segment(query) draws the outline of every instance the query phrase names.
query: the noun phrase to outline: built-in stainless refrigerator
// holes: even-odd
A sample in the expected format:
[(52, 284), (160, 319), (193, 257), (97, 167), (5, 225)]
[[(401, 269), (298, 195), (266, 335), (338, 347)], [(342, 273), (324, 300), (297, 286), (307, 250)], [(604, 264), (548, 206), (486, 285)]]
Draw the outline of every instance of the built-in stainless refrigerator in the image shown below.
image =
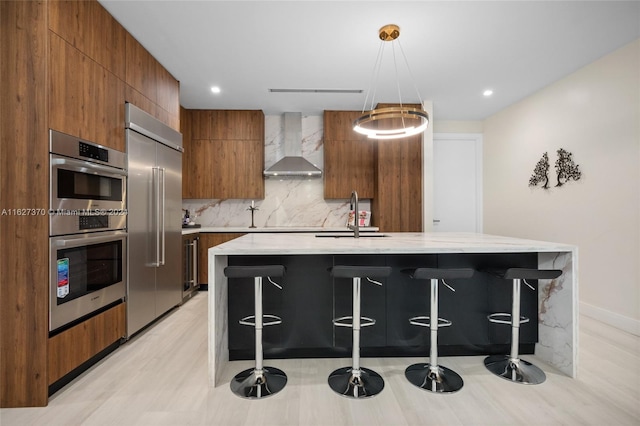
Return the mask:
[(131, 336), (182, 302), (181, 262), (182, 174), (182, 135), (132, 104), (125, 103), (126, 138), (128, 159), (127, 204), (128, 222), (127, 337)]

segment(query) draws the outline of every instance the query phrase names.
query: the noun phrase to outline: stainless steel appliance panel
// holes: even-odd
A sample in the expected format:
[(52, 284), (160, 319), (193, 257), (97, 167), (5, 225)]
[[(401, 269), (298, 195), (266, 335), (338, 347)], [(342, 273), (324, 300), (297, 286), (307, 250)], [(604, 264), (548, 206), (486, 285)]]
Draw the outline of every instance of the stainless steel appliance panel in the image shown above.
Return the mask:
[(162, 207), (161, 216), (162, 257), (163, 263), (157, 268), (156, 277), (156, 314), (159, 316), (182, 302), (181, 283), (181, 262), (182, 206), (182, 162), (181, 153), (163, 145), (157, 143), (157, 166), (161, 173), (162, 198), (161, 203)]
[(156, 319), (155, 295), (156, 287), (156, 266), (159, 261), (157, 251), (159, 226), (156, 213), (159, 200), (157, 196), (157, 181), (155, 148), (156, 142), (134, 132), (127, 131), (127, 142), (129, 158), (128, 170), (131, 177), (128, 182), (129, 197), (128, 202), (128, 237), (129, 253), (127, 290), (127, 327), (129, 336)]
[(50, 145), (50, 236), (120, 229), (126, 228), (126, 186), (127, 176), (126, 165), (127, 157), (125, 153), (62, 133), (50, 129), (49, 137)]
[(127, 302), (127, 336), (131, 336), (182, 301), (181, 261), (182, 167), (181, 153), (182, 137), (180, 133), (168, 127), (137, 107), (127, 103), (125, 107), (125, 116), (129, 171), (128, 192), (129, 268)]
[(125, 285), (127, 266), (127, 233), (123, 230), (64, 236), (50, 237), (50, 289), (49, 330), (52, 331), (125, 297)]

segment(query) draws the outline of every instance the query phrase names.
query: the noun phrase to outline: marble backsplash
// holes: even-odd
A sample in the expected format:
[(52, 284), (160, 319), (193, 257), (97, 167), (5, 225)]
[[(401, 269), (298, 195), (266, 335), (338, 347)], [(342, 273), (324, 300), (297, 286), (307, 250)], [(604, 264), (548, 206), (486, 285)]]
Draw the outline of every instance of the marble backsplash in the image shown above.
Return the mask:
[[(323, 195), (323, 178), (276, 178), (272, 177), (265, 180), (265, 200), (255, 200), (256, 208), (254, 222), (257, 227), (287, 226), (340, 227), (346, 225), (349, 207), (349, 200), (324, 200)], [(248, 209), (252, 200), (242, 199), (185, 199), (182, 203), (183, 210), (188, 209), (193, 221), (206, 227), (242, 227), (251, 225), (251, 215)], [(323, 115), (302, 115), (302, 156), (323, 170)], [(284, 117), (280, 115), (266, 115), (265, 120), (265, 168), (269, 167), (284, 156)], [(361, 200), (359, 210), (370, 210), (370, 200)]]

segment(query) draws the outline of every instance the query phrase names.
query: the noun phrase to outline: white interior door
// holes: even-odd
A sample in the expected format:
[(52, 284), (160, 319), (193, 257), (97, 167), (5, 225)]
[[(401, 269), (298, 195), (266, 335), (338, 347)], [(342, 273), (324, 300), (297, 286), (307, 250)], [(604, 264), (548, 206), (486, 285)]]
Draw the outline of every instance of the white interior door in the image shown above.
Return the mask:
[(478, 134), (434, 134), (433, 151), (434, 187), (434, 195), (433, 232), (482, 232), (482, 136)]

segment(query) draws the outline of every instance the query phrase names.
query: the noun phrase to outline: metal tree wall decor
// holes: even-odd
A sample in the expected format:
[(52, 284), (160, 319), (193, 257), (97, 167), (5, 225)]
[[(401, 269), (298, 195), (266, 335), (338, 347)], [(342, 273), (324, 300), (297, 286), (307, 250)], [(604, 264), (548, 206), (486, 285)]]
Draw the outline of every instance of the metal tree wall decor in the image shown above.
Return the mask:
[[(581, 176), (581, 172), (579, 169), (579, 165), (575, 164), (572, 158), (572, 153), (571, 153), (561, 148), (557, 150), (558, 158), (555, 163), (555, 167), (557, 180), (556, 187), (559, 187), (571, 180), (578, 181)], [(533, 173), (529, 180), (529, 186), (533, 187), (543, 182), (542, 189), (549, 189), (549, 178), (548, 174), (550, 166), (549, 163), (548, 153), (544, 152), (542, 156), (536, 165)]]
[(558, 157), (555, 163), (556, 172), (557, 176), (557, 182), (556, 187), (559, 187), (570, 180), (579, 180), (581, 176), (581, 172), (578, 165), (574, 163), (571, 153), (561, 148), (557, 151)]
[(544, 181), (542, 188), (547, 189), (549, 188), (549, 180), (548, 176), (549, 166), (549, 161), (548, 154), (546, 151), (536, 165), (533, 174), (529, 180), (529, 186), (535, 186)]

